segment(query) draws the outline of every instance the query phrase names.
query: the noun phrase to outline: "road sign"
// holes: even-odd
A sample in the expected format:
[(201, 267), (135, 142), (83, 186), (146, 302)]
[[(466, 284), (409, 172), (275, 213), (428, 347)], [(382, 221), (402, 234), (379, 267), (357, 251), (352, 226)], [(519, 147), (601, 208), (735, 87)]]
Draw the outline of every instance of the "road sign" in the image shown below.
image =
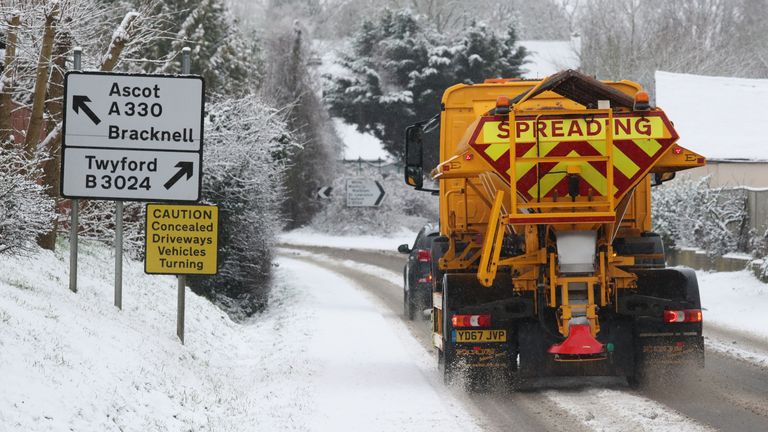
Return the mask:
[(181, 205), (147, 204), (146, 209), (145, 264), (145, 274), (216, 274), (217, 268), (218, 207), (203, 205)]
[(381, 184), (377, 181), (371, 179), (361, 178), (352, 178), (346, 180), (346, 203), (347, 207), (374, 207), (380, 205), (386, 193)]
[(65, 81), (64, 122), (62, 149), (62, 170), (61, 193), (63, 197), (76, 198), (156, 201), (198, 201), (202, 176), (202, 163), (204, 84), (202, 78), (189, 76), (135, 75), (95, 72), (68, 72)]
[(317, 189), (316, 193), (316, 197), (320, 199), (331, 199), (331, 193), (333, 189), (332, 187), (324, 186), (326, 187), (321, 187)]

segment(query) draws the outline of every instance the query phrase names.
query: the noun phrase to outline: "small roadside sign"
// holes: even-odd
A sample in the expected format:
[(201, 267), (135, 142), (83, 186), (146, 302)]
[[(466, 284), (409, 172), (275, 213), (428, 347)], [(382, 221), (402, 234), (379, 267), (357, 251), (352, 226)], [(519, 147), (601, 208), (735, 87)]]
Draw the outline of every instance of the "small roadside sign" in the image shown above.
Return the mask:
[(146, 204), (145, 267), (145, 274), (171, 274), (175, 275), (196, 274), (212, 275), (217, 273), (218, 229), (218, 207), (206, 205), (182, 205)]
[(325, 186), (317, 189), (315, 194), (317, 198), (322, 199), (331, 199), (331, 194), (333, 190), (333, 188), (329, 186)]
[(364, 178), (352, 178), (346, 180), (346, 203), (347, 207), (376, 207), (380, 205), (386, 194), (385, 190), (379, 182), (375, 180)]
[(62, 144), (61, 195), (68, 198), (150, 201), (198, 201), (202, 174), (204, 82), (199, 76), (136, 75), (112, 73), (71, 71), (66, 74), (65, 85), (63, 139)]

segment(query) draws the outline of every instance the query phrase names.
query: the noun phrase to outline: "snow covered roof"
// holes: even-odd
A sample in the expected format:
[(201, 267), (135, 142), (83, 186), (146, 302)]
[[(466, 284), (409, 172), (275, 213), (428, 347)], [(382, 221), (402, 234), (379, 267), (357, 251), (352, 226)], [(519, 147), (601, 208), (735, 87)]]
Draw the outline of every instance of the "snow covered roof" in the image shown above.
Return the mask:
[(764, 132), (764, 125), (768, 117), (768, 79), (751, 79), (705, 76), (657, 71), (655, 75), (656, 95), (656, 104), (665, 110), (680, 136), (680, 144), (710, 159), (736, 159), (768, 161), (768, 139)]
[(519, 41), (520, 45), (526, 48), (530, 52), (526, 60), (530, 61), (522, 66), (528, 71), (523, 74), (523, 78), (539, 78), (544, 77), (565, 69), (578, 69), (580, 65), (578, 53), (580, 52), (580, 38), (576, 37), (570, 40), (541, 40)]

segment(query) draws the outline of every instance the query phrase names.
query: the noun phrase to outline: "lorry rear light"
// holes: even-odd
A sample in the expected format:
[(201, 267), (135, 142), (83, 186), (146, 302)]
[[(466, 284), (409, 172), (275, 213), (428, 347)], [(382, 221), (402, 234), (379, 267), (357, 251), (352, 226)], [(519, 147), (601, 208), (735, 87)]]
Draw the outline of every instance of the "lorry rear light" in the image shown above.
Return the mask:
[(451, 320), (453, 327), (487, 327), (491, 326), (491, 315), (453, 315)]
[(423, 262), (430, 262), (431, 260), (431, 254), (430, 250), (421, 249), (423, 250), (418, 250), (417, 255), (417, 257), (418, 261)]
[(702, 311), (699, 309), (689, 309), (685, 310), (664, 310), (664, 321), (667, 323), (689, 323), (702, 322)]

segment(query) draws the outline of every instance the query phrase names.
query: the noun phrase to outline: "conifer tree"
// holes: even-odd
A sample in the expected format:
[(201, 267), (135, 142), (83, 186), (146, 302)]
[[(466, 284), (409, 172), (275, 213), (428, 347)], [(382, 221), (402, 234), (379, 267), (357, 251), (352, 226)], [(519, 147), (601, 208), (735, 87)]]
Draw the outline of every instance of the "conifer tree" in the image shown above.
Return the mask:
[[(457, 41), (449, 45), (447, 37), (439, 34), (408, 10), (384, 10), (377, 20), (364, 21), (354, 35), (350, 52), (343, 56), (340, 63), (349, 73), (334, 78), (326, 93), (326, 99), (332, 114), (358, 126), (358, 131), (371, 133), (383, 142), (385, 149), (399, 158), (404, 150), (403, 135), (405, 127), (418, 121), (427, 120), (440, 112), (441, 97), (446, 88), (457, 83), (476, 83), (493, 77), (519, 77), (526, 53), (525, 49), (517, 46), (516, 34), (513, 28), (504, 29), (499, 33), (482, 24), (476, 24), (468, 28)], [(430, 164), (436, 161), (435, 146), (429, 144), (425, 148), (425, 163)], [(434, 144), (437, 134), (425, 137)]]

